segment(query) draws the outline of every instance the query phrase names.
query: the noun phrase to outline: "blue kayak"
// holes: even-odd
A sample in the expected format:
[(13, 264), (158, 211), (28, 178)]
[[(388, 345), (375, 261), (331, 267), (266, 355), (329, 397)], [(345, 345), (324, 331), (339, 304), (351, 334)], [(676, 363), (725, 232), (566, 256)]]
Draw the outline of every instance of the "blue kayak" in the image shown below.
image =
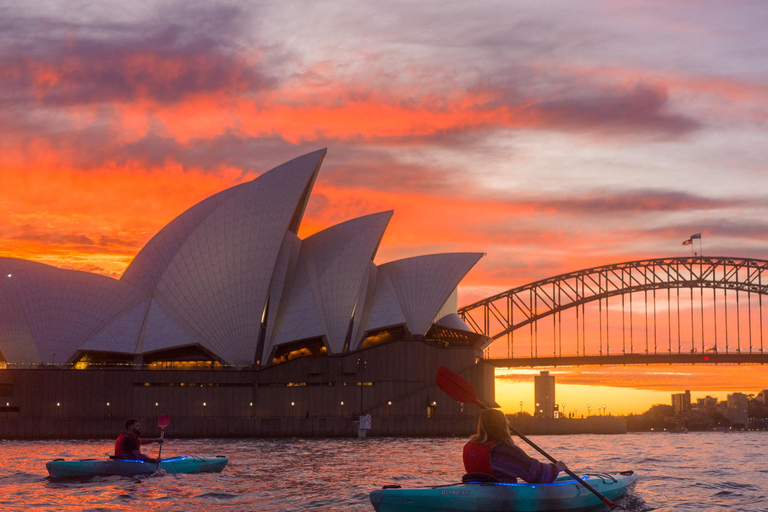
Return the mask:
[(130, 476), (151, 474), (159, 470), (163, 470), (167, 473), (182, 473), (221, 472), (229, 461), (227, 457), (219, 456), (213, 457), (183, 456), (164, 459), (157, 463), (125, 459), (92, 459), (70, 460), (58, 459), (51, 461), (46, 464), (50, 477), (55, 479), (62, 478), (102, 476), (120, 475), (125, 476)]
[[(387, 486), (380, 490), (375, 490), (370, 493), (370, 500), (376, 512), (453, 512), (474, 511), (497, 512), (577, 511), (588, 510), (602, 504), (601, 500), (570, 476), (563, 476), (548, 484), (507, 483), (493, 482), (473, 482), (466, 479), (467, 483), (419, 488), (399, 488), (399, 486)], [(626, 471), (616, 474), (586, 474), (580, 477), (602, 495), (613, 501), (626, 494), (630, 485), (637, 480), (638, 475), (632, 471)]]

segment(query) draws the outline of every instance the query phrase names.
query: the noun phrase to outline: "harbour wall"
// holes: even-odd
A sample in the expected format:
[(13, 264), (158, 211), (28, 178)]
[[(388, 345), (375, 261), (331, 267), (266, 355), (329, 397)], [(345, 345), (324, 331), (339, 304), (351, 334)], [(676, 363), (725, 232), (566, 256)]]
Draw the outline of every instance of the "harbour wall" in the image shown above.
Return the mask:
[(509, 415), (510, 425), (525, 435), (556, 435), (579, 434), (624, 434), (628, 431), (625, 418), (606, 416), (592, 416), (584, 418), (569, 418), (547, 419), (527, 416)]
[(307, 357), (259, 370), (228, 369), (188, 370), (90, 366), (84, 369), (54, 367), (0, 370), (0, 439), (68, 439), (111, 438), (122, 432), (125, 419), (135, 417), (141, 420), (147, 437), (160, 435), (155, 420), (162, 414), (169, 414), (172, 423), (166, 434), (172, 437), (340, 437), (357, 435), (356, 421), (361, 413), (373, 415), (370, 436), (464, 436), (476, 430), (478, 408), (455, 403), (436, 386), (435, 376), (439, 366), (448, 366), (472, 383), (483, 401), (494, 403), (494, 368), (479, 359), (480, 352), (472, 348), (445, 348), (418, 341), (404, 341), (385, 344), (345, 356)]

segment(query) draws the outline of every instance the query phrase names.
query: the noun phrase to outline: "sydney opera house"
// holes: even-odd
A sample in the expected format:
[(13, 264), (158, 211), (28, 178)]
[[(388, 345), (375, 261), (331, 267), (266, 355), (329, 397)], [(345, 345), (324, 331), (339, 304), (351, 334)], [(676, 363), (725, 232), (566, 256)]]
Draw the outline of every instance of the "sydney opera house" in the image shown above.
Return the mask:
[(148, 426), (159, 413), (171, 414), (177, 436), (353, 435), (353, 421), (359, 414), (372, 414), (371, 435), (420, 435), (462, 433), (472, 429), (476, 413), (450, 401), (434, 384), (438, 366), (449, 366), (470, 380), (484, 399), (493, 401), (493, 370), (479, 358), (491, 340), (475, 333), (457, 316), (457, 285), (482, 256), (481, 252), (424, 255), (375, 265), (373, 260), (393, 212), (387, 211), (349, 220), (301, 240), (297, 233), (326, 150), (298, 157), (249, 181), (220, 192), (189, 208), (157, 233), (136, 256), (119, 280), (86, 272), (61, 269), (20, 259), (0, 258), (0, 438), (112, 437), (126, 417), (140, 417)]

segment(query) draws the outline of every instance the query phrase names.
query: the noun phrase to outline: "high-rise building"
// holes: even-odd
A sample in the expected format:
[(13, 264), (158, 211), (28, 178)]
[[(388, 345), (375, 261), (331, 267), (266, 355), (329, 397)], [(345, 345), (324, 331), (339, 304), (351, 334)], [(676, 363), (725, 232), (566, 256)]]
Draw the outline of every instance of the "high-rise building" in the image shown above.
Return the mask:
[(541, 371), (539, 375), (534, 377), (535, 409), (534, 417), (553, 418), (556, 410), (555, 393), (555, 376), (549, 375), (549, 371)]
[(734, 393), (727, 396), (727, 417), (731, 424), (736, 424), (746, 426), (748, 422), (749, 414), (749, 401), (747, 396), (742, 393)]
[(684, 393), (672, 394), (672, 404), (674, 411), (676, 415), (681, 415), (686, 414), (690, 411), (691, 407), (691, 395), (689, 390), (686, 390)]

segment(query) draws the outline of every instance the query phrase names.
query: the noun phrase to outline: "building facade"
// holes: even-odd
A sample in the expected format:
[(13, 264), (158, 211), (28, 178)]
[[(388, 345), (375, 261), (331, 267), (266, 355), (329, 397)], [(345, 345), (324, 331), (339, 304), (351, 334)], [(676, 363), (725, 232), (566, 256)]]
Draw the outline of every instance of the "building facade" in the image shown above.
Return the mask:
[(683, 393), (672, 394), (671, 398), (674, 411), (676, 415), (683, 415), (689, 413), (691, 409), (691, 397), (690, 390), (687, 390)]
[(433, 385), (438, 362), (460, 372), (493, 401), (493, 369), (476, 362), (491, 340), (475, 333), (457, 316), (457, 285), (483, 253), (449, 253), (418, 256), (376, 265), (373, 261), (393, 211), (381, 212), (343, 222), (301, 240), (297, 234), (326, 150), (298, 157), (249, 181), (216, 194), (191, 207), (158, 232), (136, 256), (119, 280), (12, 258), (0, 258), (0, 395), (0, 437), (38, 431), (38, 437), (83, 436), (85, 431), (109, 436), (126, 416), (149, 416), (163, 412), (174, 415), (182, 435), (297, 435), (341, 435), (353, 413), (368, 412), (381, 420), (379, 433), (430, 434), (441, 417), (446, 425), (461, 425), (468, 413), (448, 406)]
[(542, 418), (554, 418), (557, 408), (555, 394), (555, 377), (547, 371), (541, 371), (539, 375), (534, 377), (535, 412), (533, 417)]

